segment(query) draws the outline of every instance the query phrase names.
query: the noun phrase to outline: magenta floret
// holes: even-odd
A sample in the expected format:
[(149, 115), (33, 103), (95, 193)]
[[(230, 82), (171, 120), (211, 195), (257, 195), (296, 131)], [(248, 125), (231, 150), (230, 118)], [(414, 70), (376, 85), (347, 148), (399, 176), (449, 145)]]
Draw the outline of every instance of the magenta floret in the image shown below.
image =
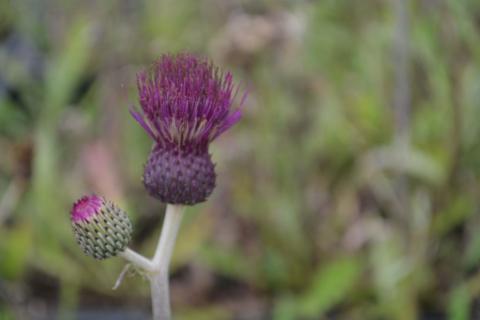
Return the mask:
[(88, 196), (84, 196), (75, 202), (71, 211), (71, 219), (73, 222), (88, 221), (91, 217), (96, 215), (99, 209), (101, 209), (103, 202), (102, 198), (93, 194)]
[(131, 111), (134, 118), (161, 147), (177, 149), (185, 151), (203, 152), (208, 149), (208, 144), (240, 120), (241, 116), (241, 109), (231, 109), (237, 89), (234, 85), (231, 72), (223, 73), (208, 60), (201, 59), (189, 54), (180, 54), (176, 55), (164, 55), (149, 68), (137, 75), (137, 81), (140, 103), (143, 114)]

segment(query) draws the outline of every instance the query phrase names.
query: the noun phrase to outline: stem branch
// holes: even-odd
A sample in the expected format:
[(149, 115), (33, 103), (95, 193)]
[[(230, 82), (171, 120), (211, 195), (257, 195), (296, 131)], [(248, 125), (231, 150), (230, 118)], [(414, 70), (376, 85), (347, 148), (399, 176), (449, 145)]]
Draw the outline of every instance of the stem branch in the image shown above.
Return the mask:
[(155, 267), (154, 263), (149, 259), (128, 248), (126, 248), (123, 252), (119, 254), (122, 257), (133, 264), (134, 265), (148, 272), (154, 272), (156, 268)]
[(143, 269), (148, 272), (151, 288), (151, 293), (153, 316), (154, 320), (171, 320), (169, 289), (169, 266), (179, 228), (180, 226), (184, 210), (183, 206), (167, 204), (165, 216), (160, 237), (153, 259), (149, 259), (128, 248), (123, 252), (119, 254), (134, 265)]

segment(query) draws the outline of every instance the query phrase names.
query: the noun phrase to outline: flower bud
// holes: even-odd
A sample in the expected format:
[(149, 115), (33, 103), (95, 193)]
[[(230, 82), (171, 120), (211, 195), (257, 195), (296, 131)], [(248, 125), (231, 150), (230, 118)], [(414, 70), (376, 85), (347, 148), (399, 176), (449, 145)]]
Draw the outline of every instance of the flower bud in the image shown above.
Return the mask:
[(85, 196), (75, 202), (71, 211), (71, 220), (73, 229), (77, 242), (86, 254), (96, 259), (101, 260), (110, 257), (115, 256), (119, 253), (124, 251), (131, 239), (132, 225), (125, 211), (124, 211), (110, 201), (106, 201), (104, 198), (94, 195)]

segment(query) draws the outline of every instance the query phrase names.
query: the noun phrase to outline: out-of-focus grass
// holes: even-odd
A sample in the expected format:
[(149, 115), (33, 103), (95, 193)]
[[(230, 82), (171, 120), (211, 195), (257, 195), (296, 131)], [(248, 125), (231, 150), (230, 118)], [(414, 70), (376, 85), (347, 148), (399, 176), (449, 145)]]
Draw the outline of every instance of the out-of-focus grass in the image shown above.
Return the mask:
[(480, 245), (478, 203), (480, 156), (480, 25), (480, 4), (473, 0), (413, 1), (408, 6), (410, 25), (410, 57), (409, 84), (411, 88), (410, 143), (405, 147), (397, 146), (392, 97), (396, 89), (394, 51), (396, 12), (393, 3), (382, 1), (148, 1), (107, 2), (3, 1), (0, 5), (0, 145), (0, 218), (0, 319), (31, 318), (31, 313), (72, 317), (76, 308), (131, 307), (148, 311), (148, 288), (139, 276), (128, 278), (117, 292), (110, 289), (123, 265), (119, 258), (97, 263), (82, 255), (71, 234), (68, 215), (70, 203), (84, 193), (99, 192), (128, 208), (137, 228), (132, 246), (148, 255), (157, 241), (163, 206), (145, 194), (139, 179), (151, 142), (128, 115), (128, 105), (136, 104), (135, 73), (164, 52), (187, 50), (206, 55), (235, 72), (236, 78), (251, 89), (242, 122), (212, 146), (213, 157), (218, 163), (218, 187), (209, 202), (190, 209), (183, 224), (174, 258), (172, 290), (174, 307), (179, 319), (323, 319), (428, 319), (434, 317), (466, 320), (478, 316)]

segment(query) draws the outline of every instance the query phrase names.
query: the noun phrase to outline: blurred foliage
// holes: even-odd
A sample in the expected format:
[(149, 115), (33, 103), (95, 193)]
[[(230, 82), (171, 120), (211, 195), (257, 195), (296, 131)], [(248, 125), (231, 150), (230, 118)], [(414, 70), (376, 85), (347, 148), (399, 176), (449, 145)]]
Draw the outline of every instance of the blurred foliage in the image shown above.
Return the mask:
[[(475, 319), (480, 317), (480, 200), (480, 3), (475, 0), (432, 0), (406, 1), (409, 25), (408, 33), (410, 108), (394, 111), (394, 96), (398, 92), (396, 51), (399, 15), (397, 1), (304, 1), (236, 0), (176, 1), (170, 0), (114, 1), (4, 0), (0, 2), (0, 266), (0, 319), (67, 319), (84, 310), (129, 309), (149, 313), (148, 286), (139, 275), (131, 275), (117, 292), (110, 289), (124, 264), (119, 258), (98, 263), (82, 255), (71, 234), (68, 214), (71, 203), (82, 194), (96, 192), (123, 205), (136, 223), (133, 247), (148, 256), (156, 244), (164, 207), (146, 195), (139, 179), (151, 142), (129, 115), (127, 106), (137, 104), (135, 74), (162, 53), (186, 50), (205, 55), (234, 72), (237, 80), (250, 91), (241, 123), (212, 145), (212, 156), (218, 164), (218, 186), (209, 202), (189, 209), (175, 250), (172, 274), (172, 298), (177, 319)], [(397, 111), (408, 113), (408, 143), (399, 143)]]

